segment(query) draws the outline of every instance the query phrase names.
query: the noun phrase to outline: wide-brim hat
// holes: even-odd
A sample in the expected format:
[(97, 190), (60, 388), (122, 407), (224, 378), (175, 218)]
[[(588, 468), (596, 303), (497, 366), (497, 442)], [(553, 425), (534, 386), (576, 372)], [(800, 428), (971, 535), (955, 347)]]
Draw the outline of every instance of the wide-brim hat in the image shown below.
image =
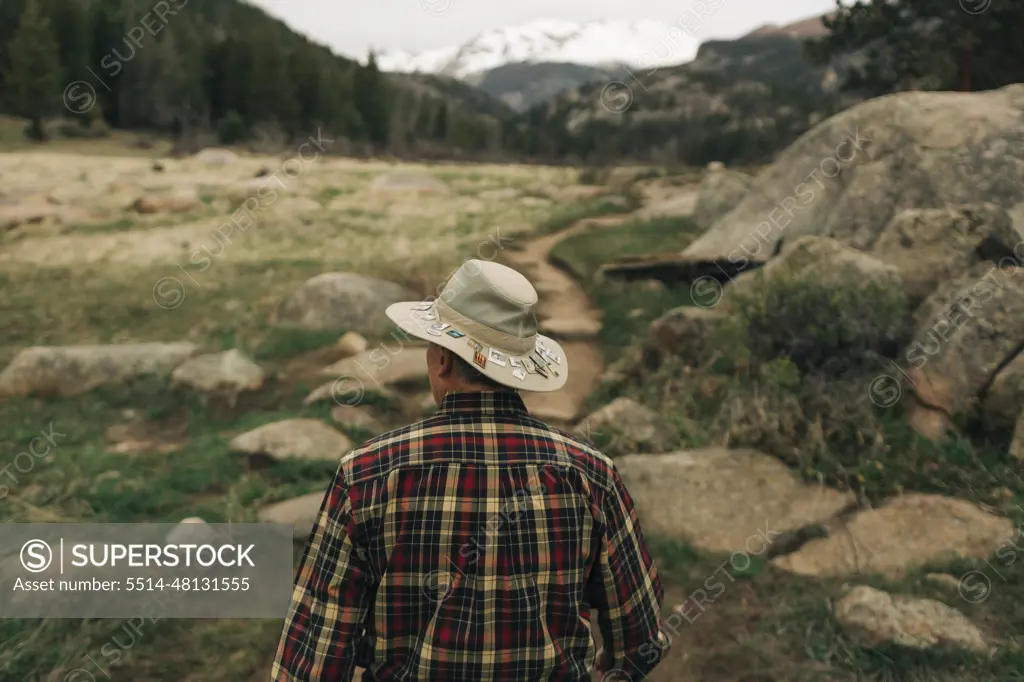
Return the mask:
[(563, 387), (569, 373), (568, 361), (562, 348), (556, 341), (539, 333), (535, 310), (539, 297), (531, 283), (518, 271), (494, 262), (473, 259), (467, 261), (450, 276), (437, 298), (393, 303), (385, 312), (407, 334), (447, 348), (489, 378), (505, 386), (532, 392), (551, 392)]

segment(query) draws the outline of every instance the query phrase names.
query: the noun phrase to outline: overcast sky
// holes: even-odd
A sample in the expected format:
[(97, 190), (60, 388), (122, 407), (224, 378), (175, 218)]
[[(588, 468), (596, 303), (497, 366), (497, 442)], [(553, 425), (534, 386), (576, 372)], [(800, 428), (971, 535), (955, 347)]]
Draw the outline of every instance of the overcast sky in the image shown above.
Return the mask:
[(360, 3), (342, 0), (248, 0), (285, 21), (293, 28), (350, 56), (363, 57), (369, 48), (419, 50), (461, 43), (488, 29), (521, 24), (540, 19), (560, 19), (580, 22), (607, 19), (631, 21), (650, 19), (678, 25), (690, 8), (719, 7), (701, 23), (700, 39), (736, 37), (767, 23), (784, 24), (828, 11), (835, 6), (834, 0), (504, 0), (374, 0)]

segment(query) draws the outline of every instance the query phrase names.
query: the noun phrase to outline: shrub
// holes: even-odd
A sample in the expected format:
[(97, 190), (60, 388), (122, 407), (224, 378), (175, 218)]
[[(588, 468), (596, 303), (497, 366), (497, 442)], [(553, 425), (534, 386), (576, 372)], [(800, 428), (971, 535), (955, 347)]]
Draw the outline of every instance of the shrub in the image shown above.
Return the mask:
[(759, 272), (760, 286), (738, 294), (733, 301), (746, 333), (753, 365), (787, 357), (801, 373), (820, 371), (830, 375), (838, 375), (870, 365), (877, 366), (879, 358), (894, 357), (910, 338), (910, 316), (908, 302), (902, 290), (873, 281), (863, 282), (844, 281), (822, 282), (797, 275), (780, 275), (767, 279)]
[(247, 126), (242, 116), (233, 110), (226, 113), (220, 120), (218, 124), (218, 136), (222, 144), (228, 145), (237, 143), (245, 139), (247, 132)]

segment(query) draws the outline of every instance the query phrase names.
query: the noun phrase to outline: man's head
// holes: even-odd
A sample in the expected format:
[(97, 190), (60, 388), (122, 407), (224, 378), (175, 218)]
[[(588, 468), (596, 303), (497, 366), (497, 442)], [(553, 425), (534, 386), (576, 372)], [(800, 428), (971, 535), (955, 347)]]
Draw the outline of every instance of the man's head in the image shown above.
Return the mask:
[(427, 359), (428, 375), (432, 395), (436, 404), (440, 405), (445, 395), (449, 393), (483, 391), (511, 391), (512, 389), (488, 378), (450, 350), (430, 342), (427, 349)]

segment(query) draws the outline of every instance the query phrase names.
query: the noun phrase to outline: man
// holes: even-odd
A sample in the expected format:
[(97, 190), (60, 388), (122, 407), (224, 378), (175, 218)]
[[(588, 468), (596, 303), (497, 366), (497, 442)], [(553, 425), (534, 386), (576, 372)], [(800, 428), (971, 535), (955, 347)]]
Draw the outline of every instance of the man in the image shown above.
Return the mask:
[(569, 363), (558, 343), (537, 333), (535, 289), (519, 272), (498, 264), (471, 259), (452, 275), (436, 301), (391, 304), (386, 313), (408, 333), (430, 342), (426, 353), (430, 388), (440, 410), (428, 419), (374, 438), (342, 459), (305, 552), (271, 677), (273, 682), (350, 681), (357, 663), (367, 669), (363, 680), (467, 681), (576, 681), (589, 679), (595, 658), (590, 629), (591, 609), (596, 610), (604, 647), (596, 666), (608, 682), (642, 679), (662, 658), (668, 640), (659, 629), (663, 593), (629, 495), (609, 458), (580, 441), (529, 416), (518, 391), (554, 391), (565, 385)]

